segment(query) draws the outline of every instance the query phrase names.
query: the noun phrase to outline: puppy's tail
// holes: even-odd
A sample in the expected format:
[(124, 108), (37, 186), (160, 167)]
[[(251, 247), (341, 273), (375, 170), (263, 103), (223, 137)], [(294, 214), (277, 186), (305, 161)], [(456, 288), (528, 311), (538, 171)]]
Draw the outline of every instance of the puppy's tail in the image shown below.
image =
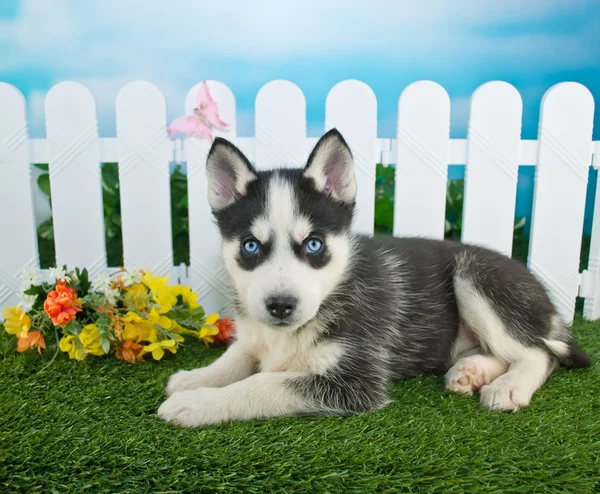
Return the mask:
[(570, 338), (569, 341), (550, 340), (544, 339), (544, 343), (550, 352), (551, 353), (556, 356), (561, 364), (568, 368), (582, 368), (591, 366), (591, 360), (587, 354), (580, 348), (573, 338)]

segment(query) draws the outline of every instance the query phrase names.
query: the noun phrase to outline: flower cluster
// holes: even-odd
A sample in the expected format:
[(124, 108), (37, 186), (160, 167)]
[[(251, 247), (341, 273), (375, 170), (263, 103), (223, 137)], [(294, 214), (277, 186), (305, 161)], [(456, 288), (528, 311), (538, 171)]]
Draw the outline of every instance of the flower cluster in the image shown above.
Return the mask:
[(158, 361), (168, 352), (175, 353), (184, 341), (184, 336), (189, 335), (207, 343), (229, 343), (233, 337), (234, 323), (228, 318), (220, 318), (218, 314), (207, 315), (197, 301), (198, 295), (186, 286), (169, 284), (169, 277), (156, 276), (148, 271), (122, 268), (111, 276), (100, 276), (93, 284), (89, 281), (87, 270), (68, 271), (66, 267), (50, 269), (52, 282), (43, 282), (38, 270), (27, 270), (23, 273), (22, 304), (4, 310), (4, 328), (6, 332), (17, 337), (17, 349), (20, 353), (34, 347), (41, 354), (46, 345), (43, 335), (54, 329), (59, 340), (59, 349), (72, 359), (83, 360), (89, 355), (100, 356), (114, 354), (118, 359), (133, 363), (139, 362), (148, 354)]

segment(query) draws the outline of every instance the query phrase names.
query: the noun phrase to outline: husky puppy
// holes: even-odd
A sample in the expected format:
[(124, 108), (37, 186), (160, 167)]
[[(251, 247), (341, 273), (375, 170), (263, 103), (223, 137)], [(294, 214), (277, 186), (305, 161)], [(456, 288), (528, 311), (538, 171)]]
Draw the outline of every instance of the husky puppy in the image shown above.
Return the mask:
[(491, 250), (457, 243), (416, 238), (364, 237), (350, 233), (357, 189), (351, 151), (338, 131), (332, 129), (320, 139), (303, 169), (284, 169), (258, 172), (231, 142), (216, 138), (207, 158), (208, 199), (222, 236), (224, 261), (233, 283), (237, 313), (237, 339), (213, 365), (172, 375), (167, 385), (168, 398), (157, 411), (161, 418), (177, 425), (191, 427), (235, 420), (248, 420), (282, 416), (325, 414), (348, 415), (379, 409), (389, 403), (387, 392), (390, 382), (427, 373), (446, 373), (445, 388), (468, 396), (479, 391), (482, 406), (496, 410), (515, 411), (528, 405), (534, 393), (560, 363), (569, 368), (589, 366), (590, 362), (560, 318), (541, 284), (519, 263)]

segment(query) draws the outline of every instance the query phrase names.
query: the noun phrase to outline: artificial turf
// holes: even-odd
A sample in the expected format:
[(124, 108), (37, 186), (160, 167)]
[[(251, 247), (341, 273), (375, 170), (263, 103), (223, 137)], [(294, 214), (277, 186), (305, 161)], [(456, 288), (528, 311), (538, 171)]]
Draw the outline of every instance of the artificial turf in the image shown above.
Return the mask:
[(591, 369), (556, 372), (532, 400), (531, 406), (514, 414), (484, 411), (475, 399), (444, 392), (441, 376), (429, 376), (395, 384), (390, 390), (394, 402), (382, 411), (348, 418), (283, 418), (259, 422), (226, 424), (197, 430), (178, 429), (159, 420), (156, 415), (167, 377), (178, 369), (205, 365), (222, 353), (222, 348), (205, 349), (200, 343), (190, 343), (172, 359), (133, 365), (109, 358), (69, 361), (63, 353), (40, 374), (54, 353), (52, 345), (41, 359), (35, 353), (16, 354), (13, 337), (0, 334), (0, 492), (346, 492), (568, 492), (598, 492), (600, 488), (600, 324), (578, 319), (573, 327), (583, 346), (596, 363)]

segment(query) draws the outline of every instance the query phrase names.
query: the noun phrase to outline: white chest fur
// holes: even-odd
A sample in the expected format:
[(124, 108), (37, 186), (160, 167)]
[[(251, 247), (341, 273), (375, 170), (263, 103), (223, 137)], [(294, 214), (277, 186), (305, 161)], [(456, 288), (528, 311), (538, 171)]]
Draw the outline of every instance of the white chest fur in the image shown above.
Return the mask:
[(307, 372), (321, 374), (336, 365), (343, 353), (343, 344), (332, 342), (317, 342), (318, 330), (316, 326), (308, 326), (297, 332), (292, 333), (274, 329), (266, 326), (257, 324), (247, 319), (238, 319), (237, 341), (257, 360), (260, 372)]

